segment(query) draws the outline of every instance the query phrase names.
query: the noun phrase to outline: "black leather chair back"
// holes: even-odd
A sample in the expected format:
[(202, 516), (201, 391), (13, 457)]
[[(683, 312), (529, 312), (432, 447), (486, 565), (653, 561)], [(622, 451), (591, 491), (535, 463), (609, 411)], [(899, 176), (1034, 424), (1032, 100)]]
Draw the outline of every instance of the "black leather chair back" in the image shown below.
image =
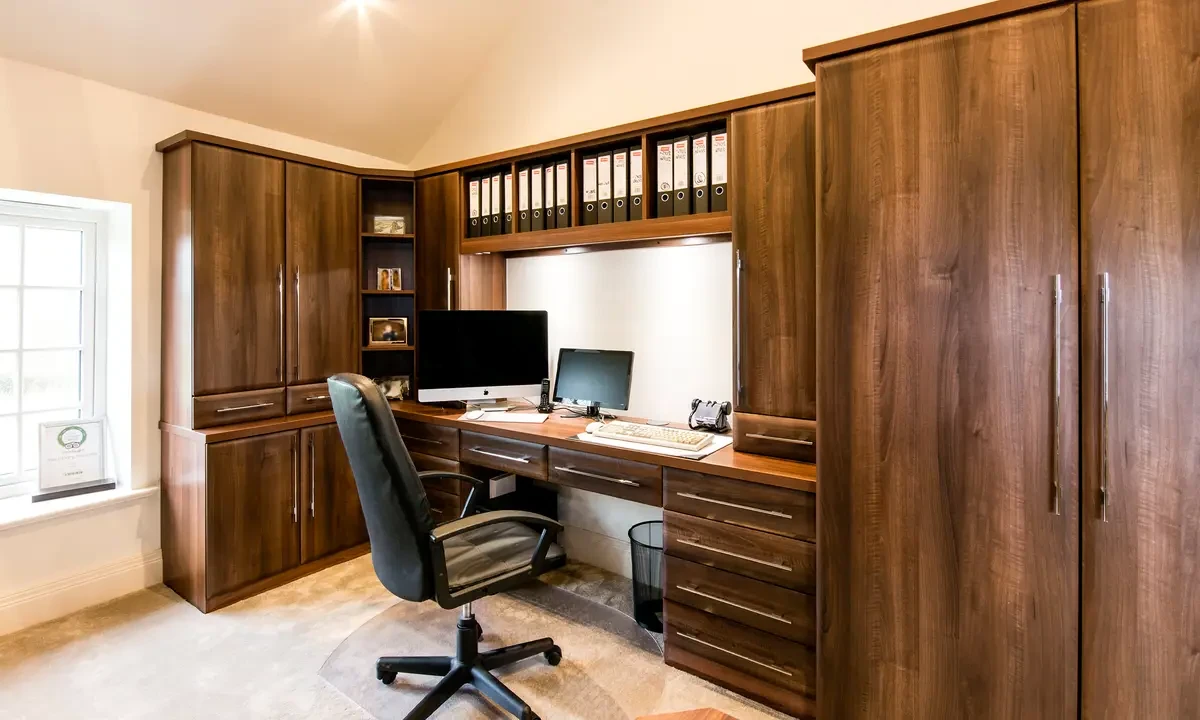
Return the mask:
[(404, 445), (392, 412), (380, 389), (369, 379), (358, 374), (337, 374), (328, 379), (328, 386), (339, 431), (354, 474), (371, 544), (372, 560), (378, 578), (391, 593), (417, 603), (433, 596), (433, 572), (430, 555), (430, 531), (434, 528), (427, 497), (409, 453)]

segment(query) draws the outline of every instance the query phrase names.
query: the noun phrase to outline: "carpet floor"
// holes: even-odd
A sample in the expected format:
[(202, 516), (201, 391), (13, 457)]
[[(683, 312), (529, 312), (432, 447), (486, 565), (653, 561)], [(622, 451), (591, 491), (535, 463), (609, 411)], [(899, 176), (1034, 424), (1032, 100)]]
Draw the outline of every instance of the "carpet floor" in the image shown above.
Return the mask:
[[(424, 692), (428, 678), (401, 677), (389, 688), (374, 680), (374, 657), (384, 654), (450, 654), (456, 614), (431, 604), (400, 603), (379, 584), (365, 556), (204, 616), (161, 585), (0, 639), (0, 718), (28, 720), (90, 718), (337, 718), (385, 720), (402, 717)], [(662, 663), (659, 653), (661, 638), (638, 628), (625, 614), (623, 581), (585, 566), (572, 565), (546, 577), (547, 583), (476, 603), (476, 613), (485, 629), (483, 647), (494, 647), (549, 635), (563, 648), (563, 662), (552, 668), (538, 657), (505, 669), (501, 677), (545, 718), (621, 720), (647, 714), (713, 706), (743, 720), (775, 720), (784, 716)], [(498, 719), (508, 716), (468, 689), (433, 718)]]

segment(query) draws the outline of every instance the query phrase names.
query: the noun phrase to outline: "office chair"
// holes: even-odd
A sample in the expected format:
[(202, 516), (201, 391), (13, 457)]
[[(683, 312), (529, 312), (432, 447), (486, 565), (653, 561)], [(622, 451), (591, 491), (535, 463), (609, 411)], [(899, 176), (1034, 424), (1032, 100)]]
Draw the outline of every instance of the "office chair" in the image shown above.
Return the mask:
[[(389, 685), (399, 672), (443, 677), (433, 690), (406, 716), (406, 720), (424, 720), (468, 683), (518, 718), (530, 720), (539, 717), (519, 698), (489, 671), (540, 654), (553, 666), (561, 661), (561, 650), (550, 637), (480, 653), (477, 643), (483, 632), (472, 611), (473, 600), (514, 588), (565, 562), (565, 553), (553, 542), (563, 526), (548, 517), (521, 511), (473, 512), (485, 481), (454, 472), (417, 472), (402, 440), (392, 412), (381, 390), (367, 378), (354, 374), (338, 374), (327, 380), (336, 420), (353, 471), (367, 525), (374, 569), (381, 583), (396, 596), (416, 603), (434, 598), (443, 609), (460, 608), (455, 657), (380, 657), (376, 664), (377, 679)], [(434, 527), (422, 478), (453, 477), (473, 484), (461, 518)]]

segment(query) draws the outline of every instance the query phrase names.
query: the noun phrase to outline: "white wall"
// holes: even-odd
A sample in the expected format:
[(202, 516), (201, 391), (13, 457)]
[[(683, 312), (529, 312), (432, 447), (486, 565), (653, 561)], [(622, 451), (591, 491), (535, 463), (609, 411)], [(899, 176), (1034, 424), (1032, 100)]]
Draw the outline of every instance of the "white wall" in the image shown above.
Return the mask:
[[(127, 473), (121, 480), (133, 488), (155, 487), (159, 480), (159, 412), (161, 232), (161, 156), (153, 150), (156, 142), (187, 128), (299, 153), (360, 166), (398, 167), (387, 161), (182, 107), (64, 74), (0, 58), (0, 188), (95, 199), (126, 204), (130, 211), (112, 222), (128, 264), (111, 279), (127, 283), (128, 331), (108, 341), (127, 343), (131, 364), (123, 373), (129, 379), (128, 404), (110, 395), (109, 402), (128, 418), (130, 431), (117, 464)], [(129, 590), (132, 584), (160, 581), (158, 493), (150, 492), (124, 504), (93, 509), (59, 519), (46, 519), (12, 528), (0, 528), (0, 632), (30, 620), (48, 619), (35, 608), (69, 611)]]

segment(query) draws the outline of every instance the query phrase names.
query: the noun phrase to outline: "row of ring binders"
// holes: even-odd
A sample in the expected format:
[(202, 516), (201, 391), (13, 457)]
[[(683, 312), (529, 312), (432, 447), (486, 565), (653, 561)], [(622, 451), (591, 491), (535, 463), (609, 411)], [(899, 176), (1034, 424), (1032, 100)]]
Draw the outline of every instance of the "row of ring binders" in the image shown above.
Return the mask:
[(665, 217), (727, 210), (728, 153), (728, 133), (723, 130), (718, 132), (694, 134), (656, 142), (656, 217)]
[(643, 153), (640, 147), (619, 149), (611, 152), (584, 155), (582, 169), (583, 174), (582, 191), (582, 224), (587, 225), (643, 219)]

